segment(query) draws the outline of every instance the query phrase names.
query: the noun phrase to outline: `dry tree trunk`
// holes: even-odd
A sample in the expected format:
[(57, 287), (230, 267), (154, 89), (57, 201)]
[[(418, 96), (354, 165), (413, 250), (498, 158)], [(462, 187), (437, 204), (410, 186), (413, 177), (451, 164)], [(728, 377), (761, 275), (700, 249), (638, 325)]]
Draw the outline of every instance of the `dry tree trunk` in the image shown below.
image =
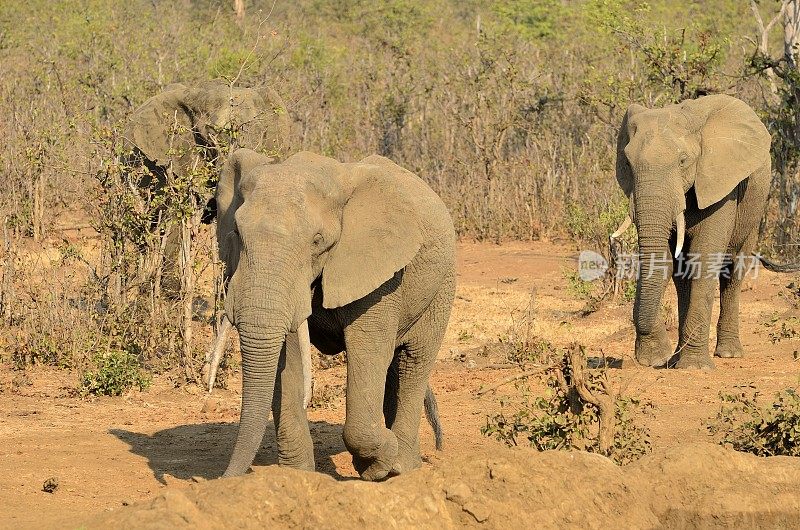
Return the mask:
[[(779, 21), (786, 11), (787, 4), (783, 1), (780, 11), (765, 25), (760, 13), (756, 0), (750, 0), (750, 6), (756, 20), (760, 34), (758, 45), (759, 52), (767, 58), (769, 55), (769, 34), (774, 26)], [(766, 73), (770, 84), (770, 88), (773, 98), (777, 96), (778, 92), (775, 73), (772, 68), (767, 68)]]
[(40, 241), (42, 234), (42, 228), (43, 208), (42, 203), (43, 187), (43, 176), (41, 171), (37, 171), (32, 182), (31, 187), (32, 217), (31, 221), (32, 225), (32, 236), (34, 241), (36, 242)]
[[(791, 103), (794, 109), (800, 108), (800, 85), (790, 80), (797, 78), (799, 68), (798, 59), (800, 32), (800, 0), (784, 0), (782, 7), (784, 14), (784, 57), (788, 66), (793, 73), (787, 77), (792, 90)], [(798, 185), (798, 170), (796, 162), (787, 167), (783, 167), (780, 172), (779, 213), (779, 225), (788, 228), (781, 230), (780, 244), (787, 245), (797, 242), (792, 240), (795, 235), (795, 205), (800, 189)], [(800, 146), (800, 112), (795, 110), (793, 140), (795, 147)]]
[(13, 280), (15, 272), (14, 269), (14, 253), (11, 247), (11, 241), (9, 237), (6, 218), (3, 223), (4, 247), (5, 259), (2, 276), (2, 283), (0, 286), (0, 311), (3, 321), (9, 324), (12, 318), (12, 304), (15, 297), (14, 292), (14, 284)]
[(246, 8), (244, 0), (234, 0), (234, 8), (236, 15), (237, 21), (240, 25), (244, 21), (245, 13)]
[(784, 14), (784, 54), (788, 62), (793, 69), (797, 69), (796, 57), (798, 52), (797, 48), (798, 38), (800, 35), (800, 0), (789, 0), (783, 2), (782, 7)]
[(599, 427), (598, 432), (598, 452), (605, 456), (610, 456), (613, 448), (616, 428), (616, 418), (615, 403), (617, 396), (616, 392), (611, 389), (605, 376), (600, 380), (599, 388), (591, 388), (590, 380), (586, 371), (587, 361), (584, 348), (577, 343), (572, 343), (568, 348), (564, 359), (560, 367), (556, 371), (556, 377), (562, 390), (567, 396), (573, 413), (579, 414), (583, 407), (583, 403), (594, 405), (598, 410)]
[[(195, 243), (198, 233), (199, 219), (201, 212), (181, 220), (181, 237), (180, 256), (182, 303), (181, 330), (182, 338), (182, 363), (187, 380), (197, 380), (192, 348), (193, 336), (192, 324), (193, 320), (193, 303), (195, 291), (195, 282), (193, 266), (195, 261), (196, 247)], [(192, 211), (197, 212), (196, 204)]]
[[(756, 0), (750, 0), (750, 6), (755, 18), (760, 34), (757, 45), (760, 53), (769, 58), (769, 33), (780, 19), (783, 24), (783, 55), (781, 68), (776, 69), (770, 68), (765, 71), (772, 93), (770, 106), (788, 108), (793, 115), (794, 122), (781, 124), (779, 134), (783, 140), (774, 152), (773, 187), (768, 202), (777, 201), (776, 231), (773, 242), (779, 247), (786, 247), (796, 243), (797, 233), (795, 218), (797, 198), (800, 193), (800, 178), (798, 174), (798, 162), (792, 151), (800, 145), (800, 112), (791, 109), (800, 109), (800, 86), (796, 81), (800, 67), (798, 63), (798, 55), (800, 43), (800, 0), (782, 0), (777, 14), (766, 25), (761, 17)], [(783, 81), (786, 88), (786, 94), (779, 93), (776, 83), (778, 77)], [(768, 227), (766, 216), (759, 227), (759, 234), (763, 235)]]

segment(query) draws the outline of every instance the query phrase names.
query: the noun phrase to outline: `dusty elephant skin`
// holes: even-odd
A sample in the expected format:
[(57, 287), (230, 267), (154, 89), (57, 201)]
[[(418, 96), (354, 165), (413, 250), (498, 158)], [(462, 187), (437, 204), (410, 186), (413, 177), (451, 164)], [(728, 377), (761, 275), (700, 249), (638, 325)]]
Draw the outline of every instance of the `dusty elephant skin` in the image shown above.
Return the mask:
[[(139, 184), (157, 190), (166, 185), (168, 170), (178, 177), (184, 176), (199, 164), (207, 163), (217, 166), (226, 150), (245, 147), (267, 153), (274, 159), (280, 159), (286, 149), (290, 126), (285, 106), (281, 98), (270, 87), (248, 88), (232, 87), (227, 83), (217, 79), (189, 86), (177, 82), (166, 87), (164, 91), (148, 99), (133, 112), (123, 137), (133, 151), (129, 164), (142, 164), (150, 170), (154, 179)], [(168, 262), (176, 263), (180, 244), (176, 233), (171, 233), (164, 250)], [(198, 203), (204, 207), (203, 222), (210, 223), (216, 215), (215, 201), (210, 197), (198, 197)], [(180, 285), (173, 266), (169, 268), (165, 281), (168, 286)], [(209, 190), (216, 185), (216, 173), (208, 183)]]
[(169, 488), (151, 501), (107, 513), (87, 522), (86, 528), (224, 528), (233, 526), (243, 528), (447, 528), (470, 527), (499, 528), (788, 528), (800, 525), (800, 464), (794, 458), (759, 458), (708, 444), (697, 444), (653, 454), (623, 469), (603, 457), (587, 453), (498, 448), (490, 454), (463, 455), (380, 483), (338, 482), (328, 476), (279, 467), (262, 468), (248, 476), (194, 485), (183, 489)]
[[(634, 312), (636, 331), (635, 353), (637, 361), (648, 366), (675, 366), (679, 368), (714, 368), (708, 347), (712, 305), (716, 286), (720, 287), (720, 308), (715, 355), (719, 357), (739, 357), (743, 354), (739, 336), (739, 297), (746, 264), (755, 248), (759, 223), (764, 213), (770, 184), (770, 135), (753, 110), (740, 100), (724, 95), (712, 95), (658, 109), (647, 109), (635, 104), (628, 108), (619, 133), (617, 152), (617, 181), (630, 200), (632, 218), (638, 231), (641, 267), (638, 280)], [(678, 294), (679, 338), (677, 348), (673, 351), (660, 318), (661, 300), (671, 274)]]
[(268, 158), (248, 149), (237, 150), (226, 163), (217, 189), (219, 250), (229, 276), (225, 312), (239, 332), (242, 355), (243, 392), (239, 433), (225, 476), (241, 475), (250, 467), (264, 434), (271, 407), (275, 421), (280, 464), (302, 469), (314, 470), (313, 448), (303, 402), (304, 388), (298, 331), (307, 320), (311, 342), (325, 355), (347, 350), (346, 416), (343, 437), (358, 472), (364, 479), (375, 480), (420, 467), (418, 430), (429, 377), (439, 350), (452, 305), (455, 283), (455, 235), (449, 213), (439, 197), (419, 178), (383, 157), (371, 156), (358, 163), (345, 164), (311, 153), (300, 153), (279, 164), (270, 164)]

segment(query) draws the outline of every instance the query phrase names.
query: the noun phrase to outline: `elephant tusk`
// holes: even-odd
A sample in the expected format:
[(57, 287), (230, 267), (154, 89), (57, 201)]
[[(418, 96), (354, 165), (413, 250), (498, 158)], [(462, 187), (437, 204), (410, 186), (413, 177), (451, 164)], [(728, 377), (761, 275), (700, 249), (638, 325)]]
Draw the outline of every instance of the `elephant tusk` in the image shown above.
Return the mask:
[(635, 203), (633, 191), (629, 196), (629, 217), (633, 223), (635, 220)]
[(208, 388), (209, 394), (213, 389), (217, 371), (223, 355), (227, 341), (232, 325), (227, 315), (223, 315), (220, 328), (218, 331), (217, 336), (212, 346), (207, 355), (206, 361), (206, 365), (208, 369)]
[(632, 224), (632, 220), (629, 214), (617, 229), (610, 237), (612, 240), (616, 239), (622, 235), (630, 226)]
[(685, 232), (685, 221), (684, 212), (682, 211), (678, 213), (676, 220), (676, 226), (677, 240), (676, 244), (674, 257), (677, 258), (681, 254), (684, 242)]
[(312, 396), (312, 374), (311, 351), (311, 345), (307, 318), (298, 328), (297, 332), (300, 346), (302, 364), (304, 391), (304, 408), (307, 408), (310, 403)]

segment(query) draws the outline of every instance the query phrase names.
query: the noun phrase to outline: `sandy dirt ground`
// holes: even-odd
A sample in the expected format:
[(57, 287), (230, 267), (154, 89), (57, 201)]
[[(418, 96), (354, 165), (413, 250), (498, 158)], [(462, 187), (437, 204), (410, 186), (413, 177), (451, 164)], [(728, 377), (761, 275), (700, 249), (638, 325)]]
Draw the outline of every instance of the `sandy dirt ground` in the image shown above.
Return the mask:
[[(747, 284), (742, 303), (742, 342), (747, 355), (740, 359), (717, 359), (715, 371), (656, 370), (637, 366), (631, 358), (634, 338), (631, 302), (606, 303), (589, 316), (580, 315), (585, 303), (568, 290), (564, 270), (575, 270), (577, 250), (561, 243), (533, 242), (500, 245), (465, 243), (459, 245), (459, 284), (450, 326), (432, 380), (446, 437), (444, 453), (435, 455), (431, 430), (422, 422), (422, 446), (427, 468), (442, 460), (463, 460), (473, 454), (490, 454), (499, 444), (479, 433), (488, 414), (498, 410), (500, 397), (516, 392), (510, 384), (479, 396), (478, 391), (515, 373), (491, 346), (528, 325), (531, 332), (562, 346), (576, 340), (585, 345), (589, 356), (612, 361), (611, 379), (628, 394), (650, 400), (656, 408), (645, 421), (652, 433), (654, 449), (664, 451), (692, 443), (712, 441), (704, 425), (719, 409), (718, 393), (756, 389), (766, 396), (798, 383), (800, 361), (793, 359), (800, 341), (788, 339), (772, 344), (770, 321), (799, 314), (779, 293), (792, 278), (763, 271)], [(48, 527), (60, 522), (79, 522), (88, 516), (154, 497), (170, 486), (190, 485), (218, 477), (225, 469), (236, 432), (241, 382), (237, 373), (227, 378), (227, 389), (215, 389), (210, 398), (198, 386), (173, 387), (166, 378), (156, 377), (150, 389), (118, 398), (74, 398), (78, 374), (40, 367), (17, 373), (7, 364), (0, 371), (0, 528)], [(344, 415), (344, 366), (315, 370), (315, 407), (309, 411), (319, 471), (339, 480), (356, 476), (340, 436)], [(274, 437), (269, 431), (254, 467), (270, 465), (276, 460)], [(59, 487), (53, 494), (41, 491), (45, 480), (57, 476)], [(668, 294), (668, 304), (675, 308), (674, 293)], [(669, 330), (674, 342), (678, 331)]]

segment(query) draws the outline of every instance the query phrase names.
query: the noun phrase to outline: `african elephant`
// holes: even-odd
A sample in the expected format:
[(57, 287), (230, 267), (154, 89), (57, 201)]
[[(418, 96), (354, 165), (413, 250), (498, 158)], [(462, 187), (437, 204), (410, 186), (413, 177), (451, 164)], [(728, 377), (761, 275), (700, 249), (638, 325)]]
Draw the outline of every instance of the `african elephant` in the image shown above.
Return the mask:
[(239, 331), (243, 377), (242, 408), (236, 445), (224, 476), (242, 475), (250, 466), (263, 437), (271, 405), (278, 440), (279, 464), (314, 470), (313, 448), (303, 402), (303, 381), (298, 330), (307, 322), (311, 342), (324, 354), (347, 353), (346, 418), (342, 437), (362, 478), (373, 481), (420, 466), (418, 429), (428, 382), (445, 330), (454, 297), (455, 271), (455, 237), (451, 216), (439, 197), (420, 178), (383, 157), (373, 155), (357, 163), (343, 163), (311, 153), (299, 153), (278, 164), (249, 149), (239, 149), (229, 158), (222, 172), (216, 195), (219, 212), (217, 227), (220, 255), (230, 276), (225, 305), (226, 315)]
[[(617, 147), (616, 179), (630, 201), (630, 215), (613, 237), (618, 236), (633, 221), (638, 231), (639, 245), (639, 272), (634, 309), (636, 360), (643, 365), (685, 368), (713, 368), (714, 364), (709, 354), (709, 327), (716, 286), (720, 287), (720, 307), (715, 354), (719, 357), (739, 357), (743, 354), (739, 336), (739, 297), (743, 276), (754, 263), (752, 254), (756, 247), (759, 223), (764, 213), (771, 180), (770, 134), (752, 109), (742, 101), (726, 95), (711, 95), (657, 109), (648, 109), (633, 103), (628, 109), (619, 132)], [(676, 350), (672, 349), (663, 324), (659, 319), (662, 298), (670, 274), (673, 278), (678, 298), (679, 340)], [(761, 260), (769, 268), (776, 269), (773, 263)]]
[[(200, 164), (208, 164), (215, 168), (221, 166), (226, 154), (238, 147), (246, 147), (263, 152), (276, 159), (281, 157), (289, 137), (289, 124), (287, 112), (281, 99), (270, 87), (252, 88), (233, 88), (223, 81), (213, 80), (190, 86), (178, 83), (170, 85), (161, 93), (146, 100), (131, 116), (124, 137), (133, 152), (127, 163), (133, 165), (145, 165), (153, 176), (138, 183), (143, 189), (160, 190), (166, 185), (169, 169), (176, 178), (185, 177)], [(179, 248), (178, 231), (172, 231), (166, 242), (165, 255), (167, 263), (165, 282), (168, 293), (179, 291), (180, 281), (175, 269)], [(219, 171), (211, 171), (207, 184), (208, 196), (197, 197), (197, 203), (203, 207), (202, 223), (210, 223), (216, 214), (216, 206), (212, 195)]]

